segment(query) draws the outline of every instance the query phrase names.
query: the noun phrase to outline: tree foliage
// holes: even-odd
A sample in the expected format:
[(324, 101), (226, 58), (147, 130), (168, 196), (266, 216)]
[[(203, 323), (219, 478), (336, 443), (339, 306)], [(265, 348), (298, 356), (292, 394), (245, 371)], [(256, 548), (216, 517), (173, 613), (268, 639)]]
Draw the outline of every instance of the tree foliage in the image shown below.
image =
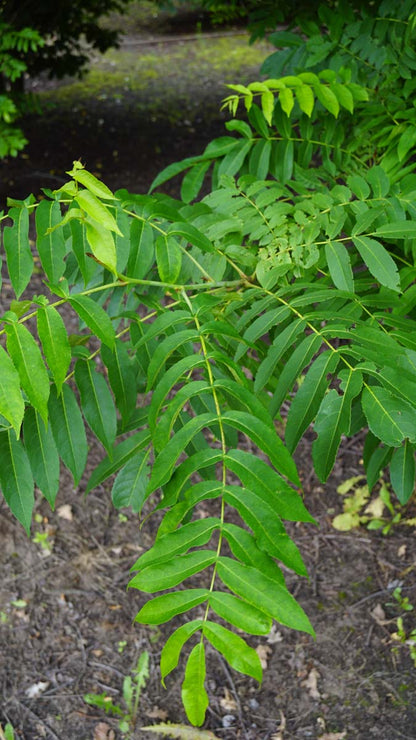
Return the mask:
[[(88, 426), (103, 448), (103, 459), (90, 475), (86, 492), (116, 474), (112, 489), (113, 503), (147, 517), (152, 510), (164, 513), (153, 546), (133, 563), (130, 587), (150, 595), (135, 618), (141, 624), (161, 624), (192, 609), (192, 619), (173, 630), (161, 654), (162, 681), (177, 667), (183, 647), (188, 653), (181, 696), (190, 722), (202, 725), (208, 701), (205, 685), (205, 646), (220, 652), (233, 668), (261, 682), (261, 665), (255, 649), (235, 629), (256, 636), (267, 635), (273, 621), (313, 635), (308, 617), (286, 587), (283, 571), (307, 575), (301, 554), (283, 522), (314, 523), (304, 503), (293, 453), (311, 423), (315, 433), (311, 459), (319, 479), (327, 481), (343, 437), (365, 432), (363, 458), (370, 490), (384, 468), (390, 465), (391, 483), (402, 504), (414, 491), (416, 434), (415, 256), (416, 230), (415, 122), (412, 98), (413, 42), (416, 17), (410, 4), (381, 3), (377, 18), (320, 11), (328, 32), (321, 37), (311, 25), (307, 40), (283, 36), (288, 45), (264, 64), (276, 76), (247, 86), (233, 85), (225, 104), (236, 117), (244, 104), (248, 116), (228, 121), (228, 134), (211, 142), (201, 155), (169, 166), (154, 181), (151, 195), (136, 195), (122, 189), (114, 193), (76, 161), (66, 184), (37, 203), (33, 197), (10, 203), (4, 235), (7, 270), (16, 298), (2, 317), (4, 342), (0, 352), (0, 486), (10, 509), (29, 532), (35, 485), (54, 507), (61, 461), (79, 484), (89, 453), (84, 426)], [(36, 297), (25, 293), (35, 266), (27, 229), (34, 213), (37, 235), (36, 248), (49, 292)], [(181, 201), (154, 191), (170, 178), (183, 173)], [(63, 321), (69, 311), (79, 318), (79, 332), (70, 334)], [(197, 201), (206, 176), (212, 178), (208, 194)], [(284, 421), (284, 442), (276, 432), (275, 419)]]

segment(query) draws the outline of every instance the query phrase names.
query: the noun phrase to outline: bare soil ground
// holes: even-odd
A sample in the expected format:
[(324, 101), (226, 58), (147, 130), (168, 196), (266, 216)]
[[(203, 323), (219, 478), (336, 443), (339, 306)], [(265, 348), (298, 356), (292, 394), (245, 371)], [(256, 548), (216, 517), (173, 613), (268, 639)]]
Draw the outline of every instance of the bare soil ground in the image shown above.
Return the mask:
[[(76, 491), (64, 470), (55, 513), (39, 498), (30, 540), (3, 504), (0, 509), (0, 640), (0, 723), (12, 722), (17, 737), (26, 740), (100, 740), (121, 737), (116, 720), (84, 702), (85, 693), (104, 693), (120, 703), (123, 680), (145, 649), (150, 653), (150, 676), (140, 702), (136, 729), (130, 737), (145, 740), (156, 736), (139, 728), (163, 721), (186, 722), (180, 699), (181, 671), (174, 673), (162, 688), (157, 660), (171, 626), (147, 630), (132, 622), (145, 598), (135, 591), (125, 592), (131, 566), (140, 551), (151, 544), (155, 526), (151, 518), (141, 531), (134, 515), (119, 516), (111, 505), (110, 485), (101, 486), (84, 498), (86, 476)], [(231, 673), (219, 657), (209, 653), (208, 690), (211, 702), (205, 727), (224, 740), (401, 740), (416, 739), (416, 672), (407, 647), (391, 640), (399, 611), (391, 594), (398, 584), (410, 601), (416, 602), (416, 552), (414, 526), (397, 526), (388, 536), (362, 529), (344, 533), (334, 530), (331, 520), (343, 508), (336, 486), (363, 471), (360, 440), (344, 445), (330, 481), (324, 488), (311, 473), (310, 440), (306, 439), (298, 450), (297, 461), (303, 478), (306, 501), (319, 526), (298, 526), (291, 529), (309, 568), (309, 581), (288, 574), (288, 584), (316, 627), (317, 639), (277, 626), (269, 638), (252, 638), (266, 668), (262, 687), (237, 673)], [(60, 97), (51, 88), (49, 101), (55, 104), (42, 116), (29, 116), (23, 123), (30, 142), (25, 158), (0, 164), (0, 196), (22, 197), (41, 188), (58, 186), (74, 159), (80, 157), (112, 187), (124, 187), (144, 193), (156, 173), (168, 163), (200, 151), (212, 136), (223, 134), (223, 115), (216, 112), (223, 93), (224, 68), (202, 73), (197, 41), (182, 40), (181, 64), (193, 73), (183, 83), (174, 75), (155, 76), (141, 89), (131, 82), (109, 92), (103, 80), (76, 103), (66, 91), (73, 81), (64, 81)], [(172, 42), (164, 37), (143, 45), (143, 37), (129, 38), (121, 51), (162, 58), (165, 54), (172, 72)], [(104, 453), (92, 444), (90, 470)], [(407, 630), (416, 626), (411, 610), (404, 617)], [(238, 74), (257, 75), (253, 63)]]

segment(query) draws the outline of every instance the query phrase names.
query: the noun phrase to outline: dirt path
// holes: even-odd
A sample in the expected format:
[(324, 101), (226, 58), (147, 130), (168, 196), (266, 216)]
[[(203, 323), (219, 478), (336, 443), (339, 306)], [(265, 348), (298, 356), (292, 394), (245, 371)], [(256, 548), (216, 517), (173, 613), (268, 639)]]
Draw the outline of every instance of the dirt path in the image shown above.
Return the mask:
[[(0, 603), (0, 722), (10, 721), (23, 740), (99, 740), (118, 737), (117, 720), (84, 703), (85, 693), (103, 693), (119, 703), (123, 681), (145, 649), (150, 653), (151, 672), (140, 705), (137, 727), (162, 721), (185, 722), (180, 702), (180, 671), (162, 689), (157, 665), (167, 629), (142, 629), (132, 622), (144, 599), (140, 594), (125, 591), (130, 568), (140, 550), (152, 542), (152, 523), (140, 532), (134, 516), (119, 516), (110, 503), (110, 485), (101, 486), (84, 500), (85, 479), (77, 492), (64, 472), (55, 514), (39, 499), (30, 541), (2, 504), (0, 511), (1, 560)], [(252, 681), (228, 670), (218, 657), (210, 654), (208, 688), (211, 701), (206, 727), (225, 740), (315, 740), (416, 739), (415, 669), (405, 645), (395, 648), (390, 634), (395, 631), (398, 608), (392, 605), (395, 585), (416, 603), (414, 580), (416, 554), (414, 527), (398, 527), (387, 537), (364, 529), (346, 533), (334, 531), (330, 520), (342, 508), (336, 485), (363, 472), (359, 443), (345, 448), (325, 491), (310, 472), (310, 445), (306, 440), (298, 454), (308, 507), (318, 521), (318, 527), (300, 526), (293, 530), (310, 572), (310, 581), (288, 576), (288, 582), (317, 629), (317, 640), (278, 627), (268, 639), (252, 639), (267, 667), (261, 689)], [(167, 163), (199, 152), (212, 136), (222, 135), (224, 117), (217, 108), (230, 72), (231, 52), (235, 53), (238, 80), (255, 75), (254, 60), (249, 65), (245, 38), (234, 35), (231, 50), (221, 39), (168, 41), (152, 38), (149, 44), (128, 39), (121, 51), (96, 61), (84, 84), (66, 81), (56, 90), (42, 82), (45, 117), (29, 116), (23, 126), (31, 142), (24, 159), (0, 164), (0, 196), (22, 197), (45, 186), (58, 186), (74, 158), (81, 158), (113, 188), (124, 186), (136, 192), (146, 191), (154, 175)], [(96, 445), (91, 452), (92, 466), (104, 453)], [(136, 730), (134, 738), (149, 740), (155, 735)], [(410, 611), (405, 625), (415, 625)]]

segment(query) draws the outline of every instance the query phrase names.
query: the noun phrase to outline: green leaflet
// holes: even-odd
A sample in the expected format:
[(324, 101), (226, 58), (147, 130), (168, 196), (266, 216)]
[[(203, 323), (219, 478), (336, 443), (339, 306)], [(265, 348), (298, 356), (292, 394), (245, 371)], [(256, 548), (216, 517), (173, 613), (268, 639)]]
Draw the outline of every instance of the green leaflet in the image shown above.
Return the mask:
[(117, 423), (116, 412), (112, 397), (104, 377), (96, 371), (94, 361), (77, 360), (75, 367), (75, 380), (80, 393), (82, 411), (89, 426), (94, 433), (101, 442), (110, 455), (112, 447), (115, 440), (117, 429)]
[(244, 355), (247, 350), (250, 343), (254, 343), (260, 337), (264, 335), (272, 328), (276, 326), (290, 316), (290, 310), (285, 306), (281, 306), (281, 307), (270, 310), (261, 315), (250, 324), (244, 333), (243, 337), (246, 341), (248, 345), (241, 344), (237, 349), (234, 360), (238, 361)]
[(91, 190), (79, 190), (76, 196), (76, 200), (81, 209), (93, 220), (95, 229), (99, 225), (102, 229), (108, 233), (109, 231), (117, 234), (122, 235), (115, 219), (107, 206), (103, 204), (97, 196)]
[(339, 362), (339, 355), (334, 351), (327, 351), (320, 354), (309, 369), (289, 409), (285, 431), (285, 439), (289, 452), (293, 453), (299, 441), (316, 414), (329, 384), (328, 375), (334, 373)]
[(167, 310), (157, 316), (152, 323), (146, 326), (146, 330), (142, 337), (136, 342), (134, 346), (136, 350), (142, 346), (150, 342), (150, 340), (156, 337), (159, 337), (164, 334), (170, 334), (169, 329), (181, 324), (186, 325), (193, 318), (190, 312), (186, 310), (178, 310), (173, 311)]
[(382, 285), (396, 292), (400, 292), (400, 280), (396, 263), (384, 247), (377, 240), (364, 236), (356, 236), (352, 240), (361, 256), (369, 271)]
[(269, 171), (269, 167), (272, 148), (272, 142), (264, 139), (257, 142), (252, 149), (249, 162), (249, 170), (251, 174), (255, 175), (258, 179), (262, 180), (266, 178)]
[(26, 207), (21, 208), (11, 208), (8, 215), (13, 221), (13, 225), (5, 227), (3, 233), (3, 241), (6, 254), (7, 266), (11, 282), (18, 299), (28, 284), (32, 274), (33, 268), (33, 259), (29, 242), (29, 213)]
[(205, 413), (188, 421), (169, 441), (165, 448), (159, 454), (154, 463), (148, 492), (149, 494), (165, 484), (171, 476), (175, 465), (178, 458), (188, 445), (201, 430), (218, 421), (217, 414)]
[(78, 165), (71, 170), (66, 172), (75, 180), (80, 183), (92, 193), (99, 198), (110, 200), (117, 200), (117, 199), (109, 188), (101, 181), (96, 178), (96, 177), (86, 170), (78, 166), (79, 163), (75, 163)]
[[(206, 448), (187, 458), (174, 472), (171, 478), (164, 486), (164, 495), (161, 504), (159, 508), (171, 505), (175, 502), (192, 474), (211, 466), (223, 460), (223, 456), (222, 451), (216, 449)], [(219, 485), (218, 481), (211, 481), (214, 490)]]
[(410, 498), (415, 488), (415, 445), (410, 443), (406, 438), (404, 444), (394, 451), (390, 464), (390, 479), (394, 490), (401, 504), (405, 505)]
[(185, 677), (183, 682), (181, 695), (183, 704), (189, 721), (196, 726), (201, 726), (205, 718), (205, 713), (209, 703), (209, 699), (204, 687), (206, 670), (205, 667), (205, 655), (204, 646), (201, 641), (192, 650), (188, 659), (185, 671)]
[(129, 582), (128, 586), (150, 593), (174, 587), (192, 575), (201, 571), (213, 564), (217, 558), (216, 553), (210, 551), (198, 550), (191, 553), (174, 557), (169, 563), (164, 561), (160, 564), (157, 564), (146, 567)]
[[(239, 171), (253, 144), (253, 140), (234, 140), (234, 146), (229, 153), (224, 156), (219, 166), (218, 172), (218, 176), (224, 175), (233, 176)], [(274, 99), (272, 95), (273, 102), (274, 104)]]
[(271, 579), (284, 586), (285, 584), (284, 578), (281, 570), (273, 558), (259, 548), (254, 537), (247, 530), (232, 523), (227, 522), (223, 524), (222, 531), (227, 540), (230, 547), (231, 551), (236, 558), (247, 565), (253, 566), (260, 570)]
[[(116, 249), (113, 235), (107, 228), (97, 221), (91, 221), (89, 220), (85, 222), (86, 236), (92, 252), (96, 260), (111, 272), (116, 274), (117, 270), (117, 260)], [(122, 233), (118, 231), (116, 233)]]
[(214, 381), (213, 388), (219, 388), (226, 397), (231, 396), (233, 400), (233, 405), (241, 405), (255, 417), (256, 417), (275, 431), (273, 419), (269, 416), (266, 409), (263, 405), (253, 393), (245, 387), (231, 379), (222, 378)]
[(250, 634), (259, 635), (268, 635), (272, 626), (272, 622), (271, 618), (245, 601), (230, 594), (218, 591), (213, 591), (209, 599), (209, 605), (218, 616), (227, 621), (234, 626)]
[(248, 437), (261, 449), (267, 454), (271, 462), (277, 470), (287, 477), (295, 484), (299, 484), (299, 478), (297, 473), (296, 466), (288, 451), (274, 429), (259, 419), (246, 412), (230, 410), (222, 414), (222, 418), (223, 422), (236, 428)]
[(269, 412), (274, 417), (279, 411), (282, 403), (292, 387), (295, 380), (309, 363), (313, 356), (318, 350), (322, 342), (322, 336), (312, 333), (305, 337), (301, 343), (296, 348), (286, 363), (281, 373), (275, 390), (269, 406)]
[(416, 238), (416, 222), (412, 221), (395, 221), (386, 223), (376, 228), (375, 235), (378, 236), (393, 239)]
[(278, 515), (285, 519), (297, 521), (314, 521), (307, 511), (300, 496), (281, 476), (262, 460), (256, 456), (239, 449), (228, 450), (225, 459), (226, 466), (236, 474), (245, 486), (271, 504)]
[(133, 512), (140, 513), (146, 498), (146, 491), (149, 478), (150, 468), (148, 461), (150, 451), (146, 452), (142, 451), (130, 458), (117, 475), (112, 488), (112, 502), (116, 508), (131, 507)]
[(63, 384), (61, 395), (57, 395), (56, 389), (52, 385), (49, 401), (49, 414), (52, 431), (59, 454), (65, 465), (69, 469), (73, 476), (75, 484), (78, 485), (86, 464), (88, 449), (83, 419), (74, 394), (67, 384)]
[(303, 318), (296, 318), (278, 335), (269, 349), (267, 355), (258, 367), (254, 382), (254, 389), (256, 393), (262, 390), (267, 383), (274, 372), (279, 361), (285, 352), (295, 341), (300, 333), (304, 330), (306, 323)]
[(177, 222), (170, 225), (167, 232), (168, 236), (178, 236), (183, 238), (188, 242), (199, 249), (204, 252), (216, 252), (212, 243), (201, 231), (199, 231), (196, 227), (189, 223), (183, 222)]
[(190, 522), (167, 534), (158, 537), (154, 545), (138, 559), (130, 570), (141, 570), (149, 565), (161, 562), (168, 561), (177, 555), (184, 553), (192, 547), (197, 547), (207, 544), (211, 538), (213, 531), (221, 526), (220, 520), (213, 517), (208, 517), (203, 519)]
[(196, 342), (199, 338), (198, 332), (194, 329), (187, 329), (167, 336), (159, 345), (153, 355), (148, 368), (148, 374), (147, 391), (151, 390), (157, 377), (161, 371), (167, 359), (169, 359), (170, 355), (188, 342)]
[(340, 396), (335, 389), (330, 390), (324, 397), (321, 404), (315, 421), (314, 430), (318, 436), (313, 443), (312, 454), (316, 473), (322, 482), (326, 481), (332, 469), (338, 449), (342, 434), (348, 434), (350, 428), (352, 400), (359, 394), (362, 386), (362, 376), (360, 372), (351, 371), (346, 372), (346, 379), (342, 387), (344, 393)]
[(196, 199), (201, 189), (206, 173), (211, 165), (211, 160), (198, 162), (191, 167), (183, 178), (181, 186), (181, 198), (185, 203), (189, 203), (195, 199)]
[(314, 83), (314, 91), (316, 96), (323, 106), (326, 109), (333, 115), (336, 117), (338, 116), (340, 107), (337, 97), (334, 92), (331, 88), (323, 84), (319, 83)]
[(113, 348), (115, 340), (115, 332), (111, 320), (106, 312), (94, 300), (87, 296), (79, 294), (70, 297), (69, 302), (78, 315), (99, 339), (111, 349)]
[(164, 401), (166, 397), (175, 384), (179, 382), (182, 376), (197, 367), (204, 366), (206, 363), (204, 356), (192, 355), (183, 358), (170, 367), (162, 376), (153, 393), (149, 411), (149, 428), (155, 429), (157, 419)]
[(23, 428), (24, 443), (35, 483), (47, 500), (53, 511), (57, 494), (59, 489), (60, 475), (60, 465), (59, 456), (53, 436), (50, 424), (46, 427), (38, 412), (34, 408), (28, 407), (25, 413)]
[(174, 670), (177, 666), (182, 648), (192, 635), (201, 628), (203, 621), (199, 619), (183, 624), (172, 633), (165, 644), (162, 650), (160, 660), (160, 668), (163, 686), (165, 686), (165, 677)]
[(13, 430), (0, 431), (0, 486), (4, 497), (13, 514), (23, 526), (29, 536), (32, 513), (34, 504), (34, 484), (29, 461), (22, 443), (16, 436)]
[(176, 284), (181, 270), (182, 262), (182, 251), (176, 239), (171, 236), (161, 236), (156, 238), (156, 260), (160, 281), (170, 284)]
[(120, 412), (124, 426), (128, 422), (136, 406), (137, 392), (136, 374), (125, 343), (117, 339), (112, 352), (107, 346), (103, 345), (101, 349), (101, 354), (103, 361), (107, 368), (110, 385), (115, 397), (117, 408)]
[(153, 443), (156, 450), (161, 451), (169, 441), (174, 424), (180, 412), (184, 406), (193, 396), (202, 394), (204, 392), (211, 391), (211, 387), (208, 381), (191, 381), (178, 390), (173, 399), (169, 404), (156, 427), (153, 436)]
[(350, 292), (354, 292), (354, 282), (350, 259), (347, 249), (342, 243), (334, 241), (325, 243), (325, 253), (327, 262), (331, 277), (335, 285), (338, 289)]
[(116, 472), (127, 463), (130, 458), (149, 444), (150, 440), (150, 436), (147, 430), (143, 431), (137, 432), (113, 447), (111, 453), (111, 458), (107, 455), (92, 472), (86, 488), (85, 494), (87, 494), (93, 489)]
[(301, 575), (307, 575), (306, 569), (297, 547), (286, 533), (281, 521), (272, 507), (264, 499), (247, 489), (236, 486), (225, 486), (224, 498), (227, 503), (236, 508), (243, 520), (252, 530), (260, 548), (272, 556), (279, 559), (289, 568)]
[(187, 589), (189, 590), (178, 591), (161, 595), (150, 600), (144, 605), (136, 616), (134, 621), (144, 624), (153, 624), (155, 625), (165, 623), (177, 615), (183, 613), (207, 600), (211, 592), (207, 589)]
[(36, 244), (43, 269), (52, 285), (57, 285), (65, 270), (65, 264), (64, 259), (66, 255), (66, 250), (64, 237), (62, 228), (55, 228), (52, 234), (46, 232), (59, 224), (62, 220), (61, 209), (59, 203), (55, 201), (42, 200), (36, 208), (36, 222), (37, 240)]
[(280, 623), (292, 628), (314, 635), (314, 631), (306, 615), (301, 607), (283, 585), (278, 584), (255, 568), (240, 563), (227, 557), (219, 557), (217, 567), (218, 575), (227, 587), (233, 592)]
[(20, 377), (11, 359), (0, 344), (0, 412), (10, 423), (19, 437), (20, 430), (25, 408), (20, 385)]
[(398, 447), (407, 437), (411, 443), (416, 441), (415, 408), (401, 398), (395, 396), (385, 389), (379, 386), (368, 386), (363, 390), (362, 399), (362, 406), (371, 432), (385, 444), (392, 447)]
[(48, 375), (44, 364), (40, 350), (35, 340), (26, 327), (16, 322), (12, 322), (6, 325), (7, 339), (7, 349), (12, 360), (19, 374), (21, 384), (31, 403), (39, 412), (46, 423), (48, 416), (48, 411), (47, 406), (50, 388)]
[(252, 677), (261, 683), (262, 679), (262, 669), (259, 656), (255, 650), (247, 645), (247, 643), (242, 638), (221, 625), (207, 620), (203, 625), (202, 630), (204, 635), (213, 646), (217, 650), (222, 654), (232, 668), (244, 674)]
[(42, 344), (43, 351), (52, 374), (59, 393), (60, 392), (71, 362), (71, 350), (65, 325), (58, 311), (52, 306), (43, 306), (38, 308), (37, 315), (37, 327), (39, 338)]
[(72, 249), (78, 264), (85, 286), (86, 286), (101, 267), (89, 256), (87, 256), (90, 251), (91, 247), (87, 240), (85, 224), (71, 219), (70, 224), (72, 239)]
[(155, 259), (154, 244), (154, 231), (148, 222), (136, 219), (131, 221), (130, 234), (130, 249), (126, 271), (126, 275), (138, 279), (145, 279)]

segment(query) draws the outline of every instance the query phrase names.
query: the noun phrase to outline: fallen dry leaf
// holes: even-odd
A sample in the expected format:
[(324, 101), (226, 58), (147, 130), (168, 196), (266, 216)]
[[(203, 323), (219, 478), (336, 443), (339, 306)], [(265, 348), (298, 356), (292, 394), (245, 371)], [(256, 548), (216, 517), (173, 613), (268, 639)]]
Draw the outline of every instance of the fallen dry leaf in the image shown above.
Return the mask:
[(112, 729), (108, 724), (104, 722), (100, 722), (94, 727), (93, 736), (93, 740), (115, 740), (115, 733)]
[(72, 521), (73, 519), (73, 515), (71, 506), (67, 504), (65, 504), (60, 506), (57, 510), (57, 514), (59, 517), (68, 521)]
[(345, 732), (335, 733), (324, 733), (326, 734), (320, 736), (318, 740), (342, 740), (347, 737), (346, 736), (346, 732), (344, 731)]
[(284, 740), (284, 732), (286, 728), (286, 720), (285, 716), (281, 710), (280, 711), (280, 725), (278, 731), (272, 735), (270, 740)]
[(370, 614), (380, 626), (388, 623), (388, 620), (386, 620), (386, 616), (383, 608), (379, 602), (370, 613)]
[(262, 645), (262, 644), (257, 646), (256, 651), (259, 657), (261, 664), (261, 665), (264, 670), (267, 669), (268, 663), (268, 659), (272, 651), (272, 649), (267, 645)]
[(228, 712), (231, 713), (237, 709), (237, 704), (231, 694), (229, 690), (225, 686), (224, 691), (224, 697), (220, 699), (220, 704), (223, 709)]
[(398, 556), (401, 557), (406, 557), (407, 550), (407, 546), (405, 543), (398, 548)]
[(311, 697), (315, 700), (319, 700), (321, 698), (317, 687), (318, 679), (320, 675), (316, 669), (312, 668), (309, 673), (306, 679), (302, 682), (302, 686), (304, 686), (308, 691)]
[(157, 706), (156, 706), (150, 710), (145, 712), (146, 716), (153, 719), (166, 720), (168, 715), (166, 711), (162, 709)]
[(49, 687), (49, 682), (41, 682), (41, 681), (34, 684), (27, 689), (25, 693), (28, 698), (33, 699), (38, 697)]
[(267, 638), (267, 643), (271, 645), (282, 642), (283, 641), (283, 637), (281, 632), (277, 630), (276, 625), (273, 624), (273, 625), (269, 634)]
[(172, 738), (176, 738), (179, 740), (221, 740), (214, 733), (204, 730), (199, 730), (198, 728), (185, 725), (165, 723), (165, 724), (141, 727), (140, 729), (144, 731), (148, 731)]

